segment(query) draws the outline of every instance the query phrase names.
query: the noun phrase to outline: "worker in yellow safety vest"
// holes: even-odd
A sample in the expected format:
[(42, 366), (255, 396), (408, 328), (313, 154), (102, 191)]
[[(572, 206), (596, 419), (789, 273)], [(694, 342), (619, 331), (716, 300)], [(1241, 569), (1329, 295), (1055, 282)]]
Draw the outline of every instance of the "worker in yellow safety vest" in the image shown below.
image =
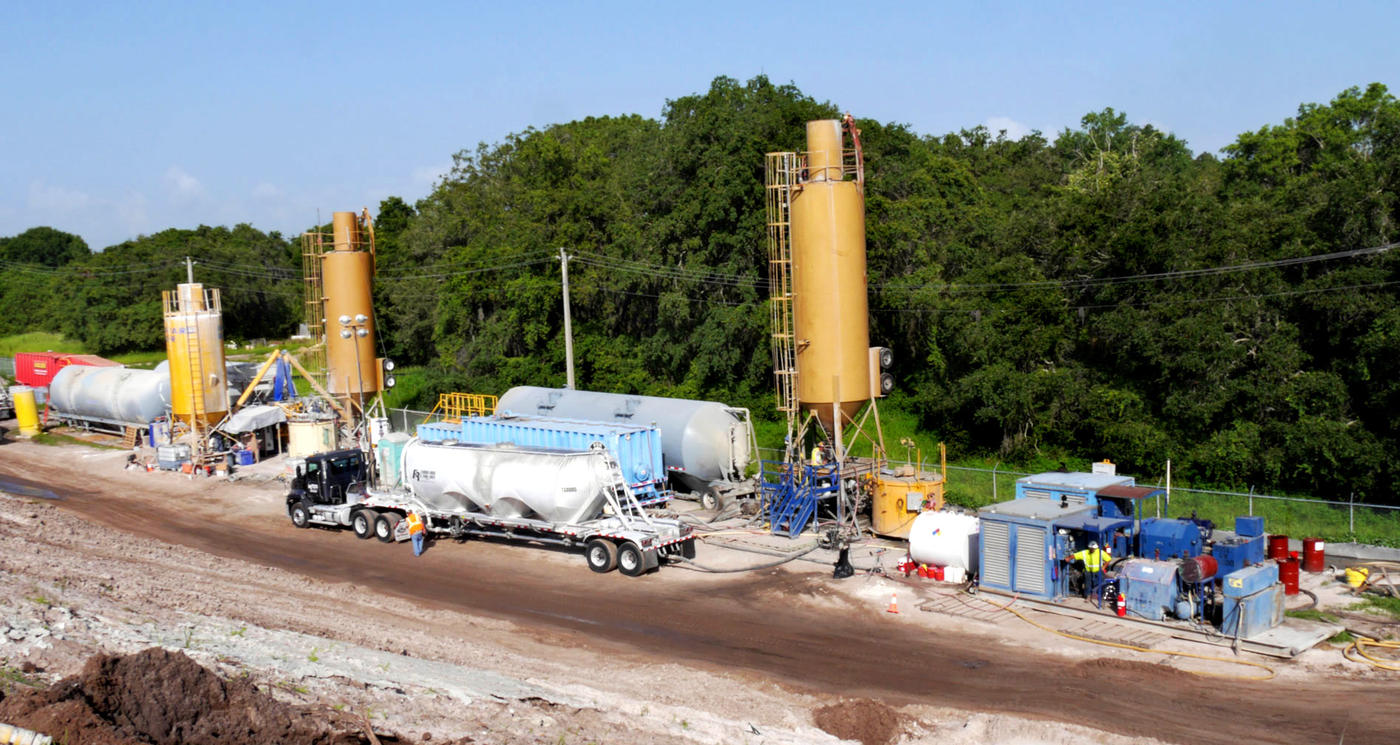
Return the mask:
[(815, 467), (824, 465), (826, 461), (826, 443), (822, 441), (813, 446), (810, 457), (810, 465)]
[(414, 556), (420, 556), (424, 549), (425, 531), (425, 526), (423, 521), (419, 515), (415, 512), (409, 512), (407, 518), (408, 531), (413, 544)]
[(1103, 566), (1111, 560), (1109, 552), (1100, 548), (1096, 541), (1090, 541), (1087, 548), (1071, 554), (1073, 559), (1084, 570), (1084, 593), (1086, 597), (1098, 586)]

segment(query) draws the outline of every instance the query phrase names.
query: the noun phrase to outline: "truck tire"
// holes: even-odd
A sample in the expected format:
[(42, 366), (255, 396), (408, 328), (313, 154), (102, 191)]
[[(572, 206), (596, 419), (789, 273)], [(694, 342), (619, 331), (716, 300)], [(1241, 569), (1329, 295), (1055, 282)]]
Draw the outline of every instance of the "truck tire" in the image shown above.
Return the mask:
[(304, 529), (310, 527), (310, 515), (309, 511), (303, 503), (297, 503), (289, 507), (289, 515), (292, 522), (295, 527)]
[(592, 538), (585, 545), (585, 557), (590, 569), (597, 573), (608, 573), (618, 566), (619, 549), (615, 543), (610, 540), (602, 538)]
[(635, 577), (644, 574), (647, 570), (642, 550), (636, 543), (629, 541), (618, 547), (618, 569), (624, 576)]
[(702, 509), (709, 511), (719, 511), (721, 504), (721, 500), (717, 491), (708, 487), (699, 492), (699, 501)]
[(369, 509), (363, 509), (355, 511), (351, 518), (351, 523), (352, 529), (357, 538), (364, 539), (368, 539), (375, 534), (375, 524), (379, 515), (375, 510)]
[(381, 542), (388, 543), (395, 543), (394, 535), (396, 526), (401, 521), (402, 516), (396, 513), (388, 512), (379, 515), (375, 522), (374, 526), (375, 535)]

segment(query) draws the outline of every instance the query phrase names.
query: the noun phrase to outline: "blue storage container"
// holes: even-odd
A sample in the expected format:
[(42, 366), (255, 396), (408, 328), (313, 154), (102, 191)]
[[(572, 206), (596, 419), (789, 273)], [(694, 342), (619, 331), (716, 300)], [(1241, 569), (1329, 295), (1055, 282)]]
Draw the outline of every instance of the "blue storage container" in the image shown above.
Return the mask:
[(250, 450), (245, 449), (238, 451), (237, 464), (241, 466), (250, 466), (254, 464), (254, 453)]
[(1246, 537), (1262, 536), (1264, 533), (1264, 518), (1260, 516), (1237, 516), (1235, 523), (1235, 533), (1241, 537)]
[(601, 442), (616, 457), (628, 484), (645, 503), (664, 499), (665, 474), (661, 451), (661, 432), (657, 426), (530, 416), (498, 415), (490, 417), (468, 417), (459, 424), (438, 422), (418, 425), (418, 437), (423, 440), (456, 441), (478, 444), (512, 444), (519, 447), (579, 451), (587, 450), (596, 442)]
[(1225, 576), (1222, 586), (1222, 592), (1225, 597), (1239, 598), (1254, 594), (1278, 582), (1278, 566), (1274, 561), (1255, 566), (1247, 567)]
[(1154, 620), (1164, 620), (1173, 614), (1178, 591), (1177, 580), (1177, 564), (1170, 562), (1141, 559), (1124, 562), (1119, 571), (1119, 590), (1124, 596), (1128, 613), (1133, 616)]
[(1139, 555), (1148, 559), (1163, 559), (1201, 555), (1204, 543), (1199, 526), (1190, 521), (1167, 518), (1150, 518), (1142, 520), (1139, 540)]

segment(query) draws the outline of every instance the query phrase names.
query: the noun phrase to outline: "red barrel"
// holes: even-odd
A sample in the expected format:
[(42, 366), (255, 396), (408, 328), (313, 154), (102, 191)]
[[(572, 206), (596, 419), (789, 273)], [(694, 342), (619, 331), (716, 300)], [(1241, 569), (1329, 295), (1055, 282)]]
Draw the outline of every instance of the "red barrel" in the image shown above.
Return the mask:
[(1202, 555), (1182, 559), (1180, 563), (1179, 575), (1184, 582), (1195, 583), (1203, 582), (1214, 578), (1218, 571), (1218, 562), (1212, 555)]
[(1278, 560), (1280, 581), (1283, 583), (1285, 595), (1297, 595), (1299, 592), (1299, 562), (1297, 559), (1289, 558), (1288, 559)]
[(1314, 538), (1304, 538), (1303, 543), (1303, 563), (1301, 568), (1305, 571), (1315, 573), (1325, 571), (1325, 544), (1322, 539)]
[(1267, 556), (1271, 559), (1280, 560), (1287, 559), (1289, 554), (1288, 543), (1288, 535), (1272, 534), (1268, 536)]

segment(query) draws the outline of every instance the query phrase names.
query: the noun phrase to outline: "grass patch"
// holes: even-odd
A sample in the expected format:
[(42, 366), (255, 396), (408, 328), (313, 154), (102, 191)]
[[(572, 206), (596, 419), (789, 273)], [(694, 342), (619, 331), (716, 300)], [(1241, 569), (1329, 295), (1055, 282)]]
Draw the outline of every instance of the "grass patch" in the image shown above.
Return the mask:
[(1388, 596), (1366, 595), (1363, 599), (1349, 607), (1349, 609), (1384, 614), (1400, 621), (1400, 598)]
[(22, 334), (18, 334), (0, 337), (0, 356), (12, 356), (17, 353), (38, 352), (51, 351), (61, 353), (86, 353), (86, 349), (81, 341), (69, 339), (60, 334), (45, 332), (28, 332)]
[(1334, 644), (1349, 644), (1357, 639), (1356, 637), (1348, 631), (1344, 630), (1327, 639), (1328, 642)]
[(43, 432), (31, 438), (34, 443), (51, 446), (78, 445), (99, 449), (122, 450), (121, 447), (97, 443), (64, 434), (47, 432)]
[(1317, 621), (1325, 623), (1335, 623), (1339, 620), (1336, 616), (1314, 609), (1304, 609), (1300, 610), (1289, 610), (1285, 611), (1285, 615), (1289, 617), (1294, 618)]

